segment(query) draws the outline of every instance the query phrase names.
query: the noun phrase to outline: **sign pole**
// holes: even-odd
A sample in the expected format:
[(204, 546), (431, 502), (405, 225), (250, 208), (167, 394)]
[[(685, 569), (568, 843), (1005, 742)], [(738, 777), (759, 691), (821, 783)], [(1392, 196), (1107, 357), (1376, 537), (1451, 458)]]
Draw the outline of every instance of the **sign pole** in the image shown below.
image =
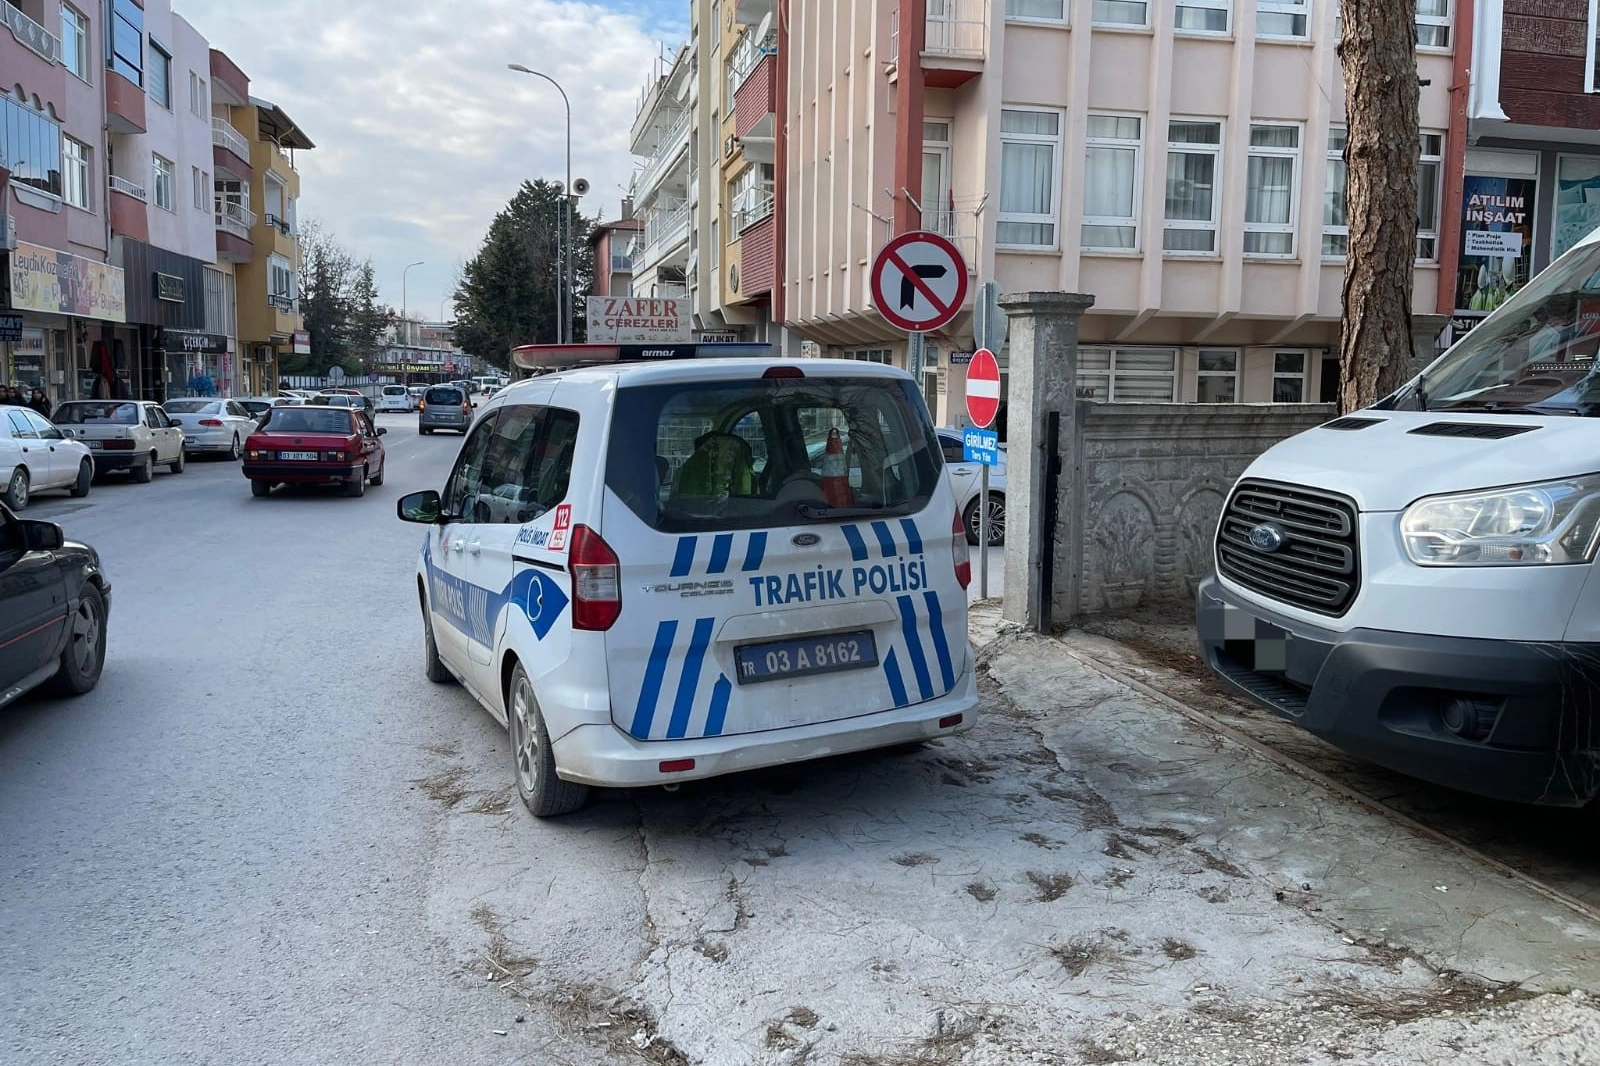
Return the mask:
[(964, 459), (981, 464), (978, 499), (979, 595), (981, 599), (988, 599), (988, 557), (991, 533), (990, 508), (990, 466), (998, 462), (999, 450), (998, 433), (990, 429), (998, 413), (1000, 393), (1000, 376), (997, 362), (990, 348), (979, 347), (966, 367), (967, 414), (973, 425), (963, 431)]
[(908, 372), (914, 377), (919, 392), (922, 387), (922, 375), (924, 363), (924, 334), (920, 331), (910, 333), (908, 339), (907, 366)]
[(979, 599), (988, 600), (988, 567), (990, 531), (990, 521), (988, 501), (989, 497), (990, 466), (986, 463), (981, 466), (980, 479), (980, 548)]

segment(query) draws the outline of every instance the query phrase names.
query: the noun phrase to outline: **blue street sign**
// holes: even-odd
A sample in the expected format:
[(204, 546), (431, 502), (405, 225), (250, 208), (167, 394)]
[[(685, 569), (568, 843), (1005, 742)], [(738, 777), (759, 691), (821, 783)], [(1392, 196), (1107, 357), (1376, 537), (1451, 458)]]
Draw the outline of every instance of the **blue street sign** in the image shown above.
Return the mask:
[(974, 462), (989, 466), (997, 465), (999, 444), (997, 431), (968, 427), (963, 430), (964, 459), (968, 462)]

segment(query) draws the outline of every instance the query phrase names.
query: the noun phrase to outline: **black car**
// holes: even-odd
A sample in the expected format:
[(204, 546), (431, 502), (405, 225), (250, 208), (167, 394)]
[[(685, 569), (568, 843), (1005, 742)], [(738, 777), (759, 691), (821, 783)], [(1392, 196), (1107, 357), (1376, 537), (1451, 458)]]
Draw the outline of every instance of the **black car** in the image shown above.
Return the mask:
[(110, 588), (96, 551), (87, 545), (66, 540), (62, 528), (54, 523), (21, 519), (0, 504), (0, 708), (42, 685), (63, 696), (86, 693), (97, 685), (104, 663)]

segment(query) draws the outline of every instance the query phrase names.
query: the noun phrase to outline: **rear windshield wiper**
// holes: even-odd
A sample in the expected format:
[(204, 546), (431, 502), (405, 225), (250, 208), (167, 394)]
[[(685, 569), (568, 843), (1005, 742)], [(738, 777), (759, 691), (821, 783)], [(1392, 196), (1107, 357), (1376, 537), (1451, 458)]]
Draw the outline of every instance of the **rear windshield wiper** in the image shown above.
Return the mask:
[(855, 518), (892, 517), (909, 514), (911, 510), (910, 505), (898, 505), (886, 507), (818, 507), (802, 503), (797, 506), (797, 511), (802, 518), (815, 521), (840, 520)]

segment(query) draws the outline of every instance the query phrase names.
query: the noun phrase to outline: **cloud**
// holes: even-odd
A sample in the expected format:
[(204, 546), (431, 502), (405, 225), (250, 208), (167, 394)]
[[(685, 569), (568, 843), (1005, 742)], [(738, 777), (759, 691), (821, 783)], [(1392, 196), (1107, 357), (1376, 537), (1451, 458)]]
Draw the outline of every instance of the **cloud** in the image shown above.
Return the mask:
[(557, 90), (541, 79), (509, 71), (505, 64), (516, 61), (555, 77), (572, 100), (572, 175), (589, 178), (594, 191), (582, 202), (584, 212), (614, 219), (634, 164), (627, 142), (639, 96), (662, 41), (671, 49), (687, 34), (688, 4), (682, 0), (604, 4), (559, 0), (275, 0), (270, 9), (237, 0), (174, 0), (174, 9), (247, 74), (253, 95), (277, 102), (318, 146), (295, 157), (302, 181), (301, 218), (316, 219), (357, 256), (373, 258), (385, 299), (399, 307), (403, 266), (422, 259), (407, 277), (406, 298), (412, 313), (432, 318), (451, 289), (457, 268), (474, 254), (493, 216), (526, 178), (564, 179), (565, 113)]

